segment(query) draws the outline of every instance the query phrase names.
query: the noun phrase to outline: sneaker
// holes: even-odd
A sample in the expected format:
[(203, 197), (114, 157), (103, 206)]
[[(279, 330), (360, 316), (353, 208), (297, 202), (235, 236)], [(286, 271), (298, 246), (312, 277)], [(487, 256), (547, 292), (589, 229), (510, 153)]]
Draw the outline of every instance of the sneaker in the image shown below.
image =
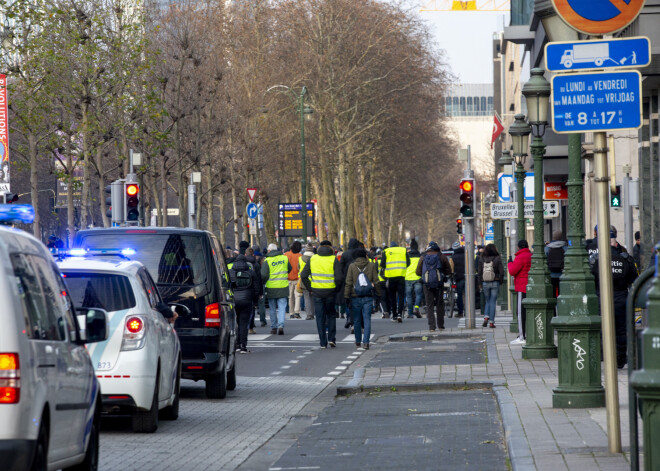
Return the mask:
[(274, 335), (278, 334), (277, 333), (277, 329), (276, 328), (272, 328), (271, 330), (271, 334)]
[(434, 327), (433, 329), (429, 329), (430, 332), (435, 332), (436, 330)]
[(458, 314), (454, 317), (458, 318), (462, 318), (465, 316), (462, 314)]
[(396, 319), (398, 323), (402, 323), (402, 317), (400, 316), (398, 317), (396, 318), (398, 319)]
[(363, 344), (363, 348), (364, 350), (368, 350), (369, 348), (369, 344), (367, 343), (365, 344)]
[(392, 317), (391, 321), (393, 322), (397, 322), (397, 317)]
[(510, 342), (511, 345), (522, 345), (526, 344), (526, 340), (519, 337)]
[(301, 317), (299, 313), (295, 313), (297, 314), (294, 314), (295, 318), (297, 319), (301, 319)]
[(360, 348), (361, 347), (361, 343), (360, 342), (356, 342), (356, 348)]
[(354, 327), (351, 327), (351, 334), (352, 334), (356, 333), (354, 331)]
[(242, 354), (246, 354), (250, 352), (247, 348), (242, 348), (239, 353)]
[(383, 313), (381, 317), (382, 319), (386, 319), (390, 317), (389, 313)]
[(488, 325), (489, 318), (488, 317), (484, 317), (484, 318), (483, 322), (482, 327), (487, 327)]
[(277, 334), (280, 335), (284, 335), (284, 331), (283, 328), (279, 328)]
[(327, 349), (327, 346), (322, 346), (324, 345), (320, 346), (321, 349)]
[(422, 316), (420, 312), (419, 309), (416, 309), (414, 312), (415, 317), (419, 318), (423, 317)]
[(308, 315), (305, 319), (306, 320), (313, 320), (314, 318), (314, 316), (312, 316)]
[(490, 328), (494, 328), (496, 327), (494, 323), (495, 322), (490, 322), (489, 325)]
[(249, 329), (248, 333), (251, 334), (256, 334), (256, 331), (253, 329)]
[(296, 318), (295, 314), (291, 314), (290, 317), (290, 319), (296, 319)]
[(336, 347), (336, 343), (333, 341), (329, 341), (328, 343), (330, 347), (334, 348)]

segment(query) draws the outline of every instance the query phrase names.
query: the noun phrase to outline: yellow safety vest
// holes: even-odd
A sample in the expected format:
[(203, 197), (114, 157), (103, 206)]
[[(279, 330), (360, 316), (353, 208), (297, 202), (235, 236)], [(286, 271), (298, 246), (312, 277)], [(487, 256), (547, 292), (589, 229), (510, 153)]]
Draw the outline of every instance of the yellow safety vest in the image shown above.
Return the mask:
[(416, 271), (416, 270), (420, 257), (413, 257), (411, 258), (410, 259), (410, 264), (407, 268), (405, 278), (406, 281), (417, 281), (421, 279), (421, 276), (417, 276)]
[(288, 288), (288, 258), (282, 254), (274, 257), (266, 257), (265, 260), (269, 267), (269, 277), (265, 285), (267, 289)]
[(311, 257), (309, 261), (310, 265), (311, 276), (310, 274), (311, 287), (315, 289), (335, 289), (336, 287), (334, 279), (334, 263), (337, 257), (333, 256), (323, 256), (316, 254)]
[(377, 266), (378, 278), (380, 282), (384, 282), (386, 281), (381, 274), (381, 271), (380, 262), (382, 258), (383, 257), (376, 257), (374, 262), (376, 265)]
[(386, 278), (401, 277), (405, 277), (407, 268), (406, 261), (406, 249), (403, 247), (392, 247), (385, 250), (386, 264), (384, 274)]

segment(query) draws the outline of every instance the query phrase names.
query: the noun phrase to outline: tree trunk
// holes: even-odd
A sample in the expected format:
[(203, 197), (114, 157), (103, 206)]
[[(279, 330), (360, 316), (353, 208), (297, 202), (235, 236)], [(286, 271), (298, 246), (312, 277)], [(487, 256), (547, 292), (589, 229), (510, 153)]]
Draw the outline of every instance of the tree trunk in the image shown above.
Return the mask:
[(264, 225), (267, 241), (267, 243), (277, 243), (278, 241), (275, 234), (274, 224), (272, 214), (272, 205), (270, 199), (266, 199), (263, 203), (264, 207), (263, 209)]
[(40, 212), (39, 211), (39, 185), (37, 169), (38, 169), (38, 157), (36, 136), (30, 133), (28, 136), (28, 143), (30, 166), (30, 190), (32, 203), (34, 210), (33, 233), (35, 237), (41, 240)]
[(68, 188), (67, 195), (67, 217), (68, 235), (67, 233), (68, 242), (67, 247), (71, 247), (75, 233), (75, 210), (73, 196), (73, 158), (71, 150), (71, 136), (69, 136), (69, 145), (67, 150), (66, 148), (67, 170), (68, 181), (67, 184)]
[(371, 247), (375, 245), (375, 217), (377, 210), (377, 205), (374, 198), (375, 194), (375, 184), (374, 169), (375, 165), (373, 159), (369, 164), (369, 179), (368, 186), (363, 187), (365, 203), (364, 205), (366, 214), (367, 238), (367, 244)]
[(219, 202), (218, 206), (219, 210), (219, 232), (220, 240), (223, 250), (226, 246), (226, 229), (224, 216), (225, 200), (225, 193), (221, 188), (218, 193), (219, 198)]
[(394, 225), (395, 200), (396, 191), (396, 188), (397, 187), (393, 186), (392, 191), (389, 214), (388, 234), (387, 239), (385, 243), (389, 246), (392, 240), (393, 231)]
[(164, 227), (168, 225), (168, 219), (167, 215), (168, 207), (168, 196), (167, 171), (166, 160), (165, 156), (161, 156), (160, 179), (159, 177), (160, 185), (160, 193), (161, 191), (160, 203), (156, 201), (157, 208), (159, 208), (158, 215), (158, 223), (160, 227)]
[(101, 211), (101, 215), (103, 227), (109, 227), (111, 224), (110, 218), (108, 218), (107, 214), (108, 207), (105, 201), (106, 197), (105, 188), (104, 169), (103, 148), (99, 145), (96, 151), (96, 165), (98, 170), (99, 176), (99, 206)]
[[(364, 241), (365, 235), (363, 230), (361, 217), (363, 213), (360, 208), (359, 194), (358, 187), (354, 188), (353, 203), (353, 214), (354, 224), (356, 235), (359, 241)], [(359, 173), (359, 177), (360, 183), (359, 187), (362, 191), (364, 197), (365, 183), (364, 176), (364, 172), (362, 169)]]
[(80, 206), (80, 229), (86, 229), (87, 227), (89, 198), (91, 181), (89, 167), (89, 153), (88, 149), (89, 131), (89, 119), (88, 106), (83, 100), (82, 107), (82, 148), (81, 153), (82, 161), (77, 164), (82, 164), (83, 170), (83, 179), (81, 191)]

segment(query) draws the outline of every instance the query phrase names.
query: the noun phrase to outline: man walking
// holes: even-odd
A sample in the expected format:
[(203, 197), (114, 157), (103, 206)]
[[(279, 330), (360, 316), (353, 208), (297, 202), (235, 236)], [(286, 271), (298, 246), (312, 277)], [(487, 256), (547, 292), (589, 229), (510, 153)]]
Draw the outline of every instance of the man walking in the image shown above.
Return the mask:
[(387, 281), (388, 300), (392, 314), (392, 321), (402, 323), (405, 291), (405, 276), (407, 268), (410, 264), (410, 259), (404, 247), (398, 247), (397, 242), (392, 242), (389, 248), (385, 249), (380, 264), (381, 268), (384, 268), (384, 276)]
[(266, 295), (268, 299), (269, 305), (271, 325), (271, 334), (283, 335), (288, 293), (288, 274), (292, 268), (286, 256), (284, 256), (276, 244), (271, 243), (268, 247), (268, 251), (264, 260), (261, 270), (262, 281), (265, 283)]
[(453, 253), (451, 257), (454, 267), (454, 278), (456, 285), (456, 292), (457, 308), (458, 312), (457, 317), (463, 317), (464, 313), (465, 276), (465, 250), (463, 246), (461, 246), (459, 242), (454, 242), (452, 245)]
[(410, 243), (410, 251), (407, 253), (410, 260), (410, 264), (407, 268), (405, 278), (405, 295), (407, 304), (408, 318), (416, 317), (421, 319), (421, 315), (419, 309), (423, 292), (421, 277), (416, 274), (416, 270), (420, 257), (416, 240), (412, 239)]
[(342, 284), (342, 277), (340, 265), (336, 258), (330, 241), (324, 240), (320, 245), (316, 255), (313, 255), (305, 265), (300, 275), (303, 284), (311, 292), (314, 304), (314, 311), (321, 348), (336, 347), (336, 316), (335, 303), (337, 290)]
[(258, 285), (258, 277), (252, 266), (247, 261), (245, 255), (238, 255), (232, 267), (229, 271), (229, 276), (232, 289), (234, 293), (234, 299), (238, 328), (237, 350), (241, 353), (248, 353), (247, 345), (248, 335), (248, 328), (253, 312), (254, 305), (257, 301), (261, 291), (261, 286)]
[(300, 319), (301, 301), (301, 294), (296, 291), (296, 287), (299, 277), (298, 267), (301, 256), (302, 243), (298, 241), (294, 241), (291, 246), (289, 251), (285, 255), (287, 258), (292, 269), (288, 274), (288, 280), (289, 294), (288, 298), (290, 318), (293, 319)]
[[(354, 322), (354, 330), (356, 347), (359, 348), (369, 349), (369, 345), (371, 333), (371, 315), (373, 307), (373, 294), (379, 295), (377, 266), (368, 260), (366, 249), (359, 248), (354, 251), (354, 262), (349, 266), (348, 270), (343, 294), (346, 299), (346, 304), (350, 307), (352, 318)], [(362, 337), (362, 329), (364, 329), (364, 333)]]
[(422, 278), (425, 297), (429, 329), (432, 333), (437, 328), (444, 330), (444, 301), (443, 296), (444, 282), (444, 278), (450, 275), (451, 271), (451, 267), (446, 256), (441, 253), (438, 244), (431, 240), (426, 250), (426, 254), (420, 258), (417, 266), (416, 273)]
[(298, 269), (299, 277), (298, 289), (303, 297), (306, 315), (306, 320), (311, 320), (315, 318), (314, 309), (314, 303), (311, 297), (311, 293), (303, 283), (302, 284), (301, 274), (305, 266), (314, 254), (314, 248), (311, 244), (307, 244), (303, 253), (299, 261), (299, 265)]

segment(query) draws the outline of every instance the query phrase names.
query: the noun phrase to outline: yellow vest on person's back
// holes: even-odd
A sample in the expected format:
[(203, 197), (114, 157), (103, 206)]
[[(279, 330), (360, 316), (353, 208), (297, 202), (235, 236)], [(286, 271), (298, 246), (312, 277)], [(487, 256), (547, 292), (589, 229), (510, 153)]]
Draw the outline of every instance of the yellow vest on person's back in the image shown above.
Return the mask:
[(265, 285), (267, 289), (288, 288), (288, 258), (282, 254), (274, 257), (267, 257), (263, 260), (269, 265), (269, 277)]
[(315, 289), (335, 289), (336, 287), (334, 279), (334, 263), (337, 257), (333, 256), (323, 256), (316, 254), (311, 257), (309, 261), (311, 274), (310, 277), (311, 287)]
[(407, 268), (406, 261), (406, 249), (403, 247), (391, 247), (385, 250), (386, 264), (384, 274), (385, 278), (401, 277), (405, 277)]
[(410, 259), (410, 264), (407, 268), (405, 278), (406, 281), (417, 281), (421, 279), (421, 276), (417, 276), (416, 271), (418, 263), (420, 257), (413, 257), (411, 258)]

